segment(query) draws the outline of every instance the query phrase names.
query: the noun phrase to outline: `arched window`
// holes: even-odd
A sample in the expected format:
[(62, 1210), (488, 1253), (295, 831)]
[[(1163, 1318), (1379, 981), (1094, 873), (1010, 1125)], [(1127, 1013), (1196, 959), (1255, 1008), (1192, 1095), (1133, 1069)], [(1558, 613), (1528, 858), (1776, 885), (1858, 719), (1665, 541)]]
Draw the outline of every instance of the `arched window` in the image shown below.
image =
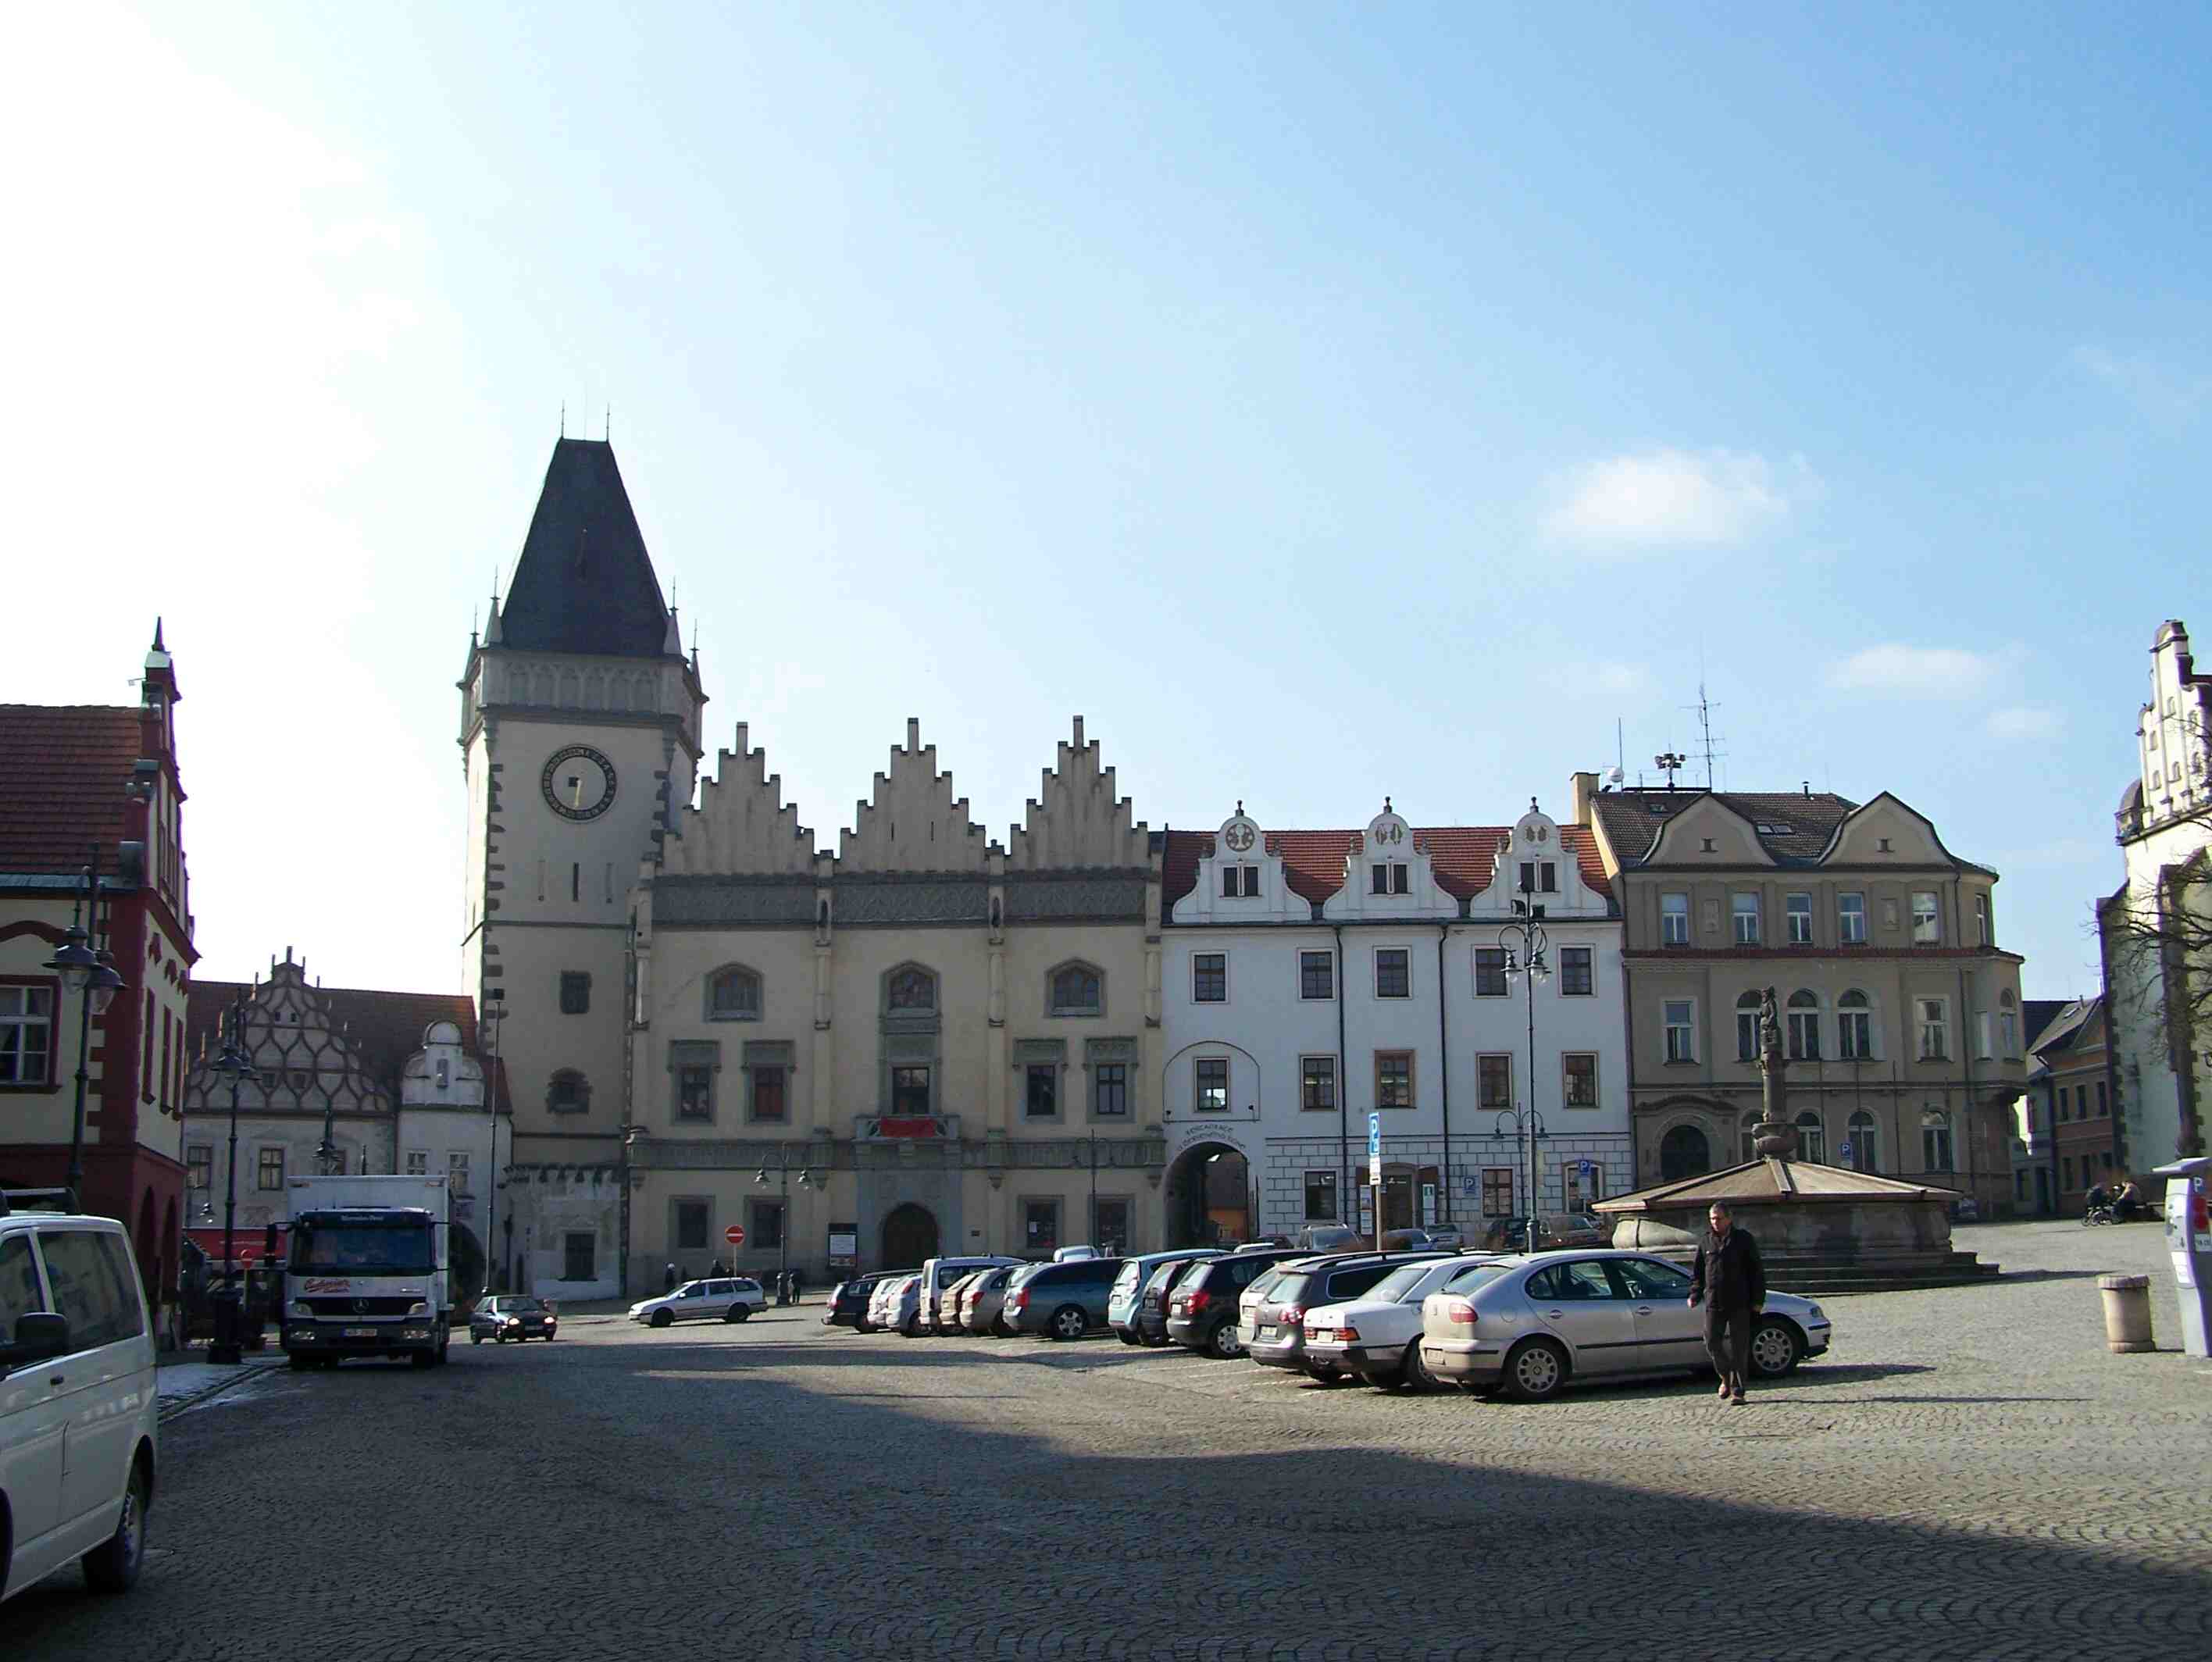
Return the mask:
[(1787, 1001), (1787, 1041), (1789, 1056), (1795, 1060), (1817, 1060), (1821, 1057), (1820, 1004), (1817, 995), (1806, 988), (1792, 992)]
[(888, 1008), (893, 1011), (929, 1012), (937, 1010), (936, 978), (927, 970), (917, 966), (904, 966), (892, 972), (887, 981), (886, 996)]
[(1931, 1173), (1948, 1173), (1954, 1169), (1953, 1142), (1950, 1119), (1947, 1113), (1931, 1108), (1923, 1111), (1922, 1117), (1923, 1169)]
[(1870, 1060), (1875, 1058), (1875, 1028), (1871, 1003), (1865, 992), (1852, 988), (1838, 999), (1839, 1057), (1847, 1060)]
[(744, 967), (731, 965), (716, 971), (708, 979), (705, 1017), (710, 1021), (745, 1021), (760, 1019), (762, 1010), (762, 985), (758, 975)]
[(1757, 991), (1747, 991), (1736, 1001), (1736, 1038), (1740, 1061), (1755, 1062), (1759, 1057), (1759, 1021), (1760, 996)]
[(1050, 1014), (1056, 1016), (1093, 1016), (1103, 1014), (1103, 975), (1097, 968), (1085, 962), (1070, 962), (1052, 971), (1048, 978), (1048, 1006)]
[(582, 1113), (589, 1108), (590, 1088), (584, 1074), (570, 1068), (554, 1071), (550, 1083), (547, 1101), (548, 1110), (556, 1113)]
[(1808, 1110), (1797, 1114), (1795, 1123), (1797, 1137), (1799, 1159), (1813, 1163), (1826, 1164), (1825, 1125), (1819, 1113)]
[(1862, 1109), (1850, 1115), (1847, 1125), (1850, 1168), (1863, 1173), (1877, 1173), (1880, 1168), (1880, 1125), (1872, 1113)]
[(1999, 1055), (2008, 1058), (2021, 1054), (2017, 1002), (2014, 995), (2008, 988), (2001, 992), (1998, 1021), (1999, 1035)]

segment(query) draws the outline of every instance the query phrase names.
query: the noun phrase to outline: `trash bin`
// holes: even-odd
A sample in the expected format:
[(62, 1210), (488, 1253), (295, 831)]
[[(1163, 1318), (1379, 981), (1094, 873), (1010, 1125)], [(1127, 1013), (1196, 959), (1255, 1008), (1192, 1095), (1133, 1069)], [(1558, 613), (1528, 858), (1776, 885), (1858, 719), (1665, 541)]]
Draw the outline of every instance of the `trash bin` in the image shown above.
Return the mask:
[(2098, 1280), (2103, 1301), (2107, 1346), (2113, 1354), (2155, 1350), (2148, 1287), (2149, 1277), (2138, 1275), (2104, 1275)]

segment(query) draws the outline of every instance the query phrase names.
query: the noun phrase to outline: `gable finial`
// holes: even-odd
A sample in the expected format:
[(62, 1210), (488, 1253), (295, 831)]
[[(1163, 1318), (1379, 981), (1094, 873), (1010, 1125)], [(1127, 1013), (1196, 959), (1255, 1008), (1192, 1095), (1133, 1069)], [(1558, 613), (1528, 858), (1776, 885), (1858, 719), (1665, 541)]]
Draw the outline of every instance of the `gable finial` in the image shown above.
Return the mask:
[(159, 653), (166, 651), (163, 637), (163, 620), (157, 615), (156, 627), (151, 650)]
[(1236, 813), (1241, 816), (1244, 814), (1244, 808), (1242, 798), (1237, 800)]
[(1389, 795), (1386, 794), (1384, 808), (1384, 812), (1388, 814), (1393, 812), (1392, 799)]

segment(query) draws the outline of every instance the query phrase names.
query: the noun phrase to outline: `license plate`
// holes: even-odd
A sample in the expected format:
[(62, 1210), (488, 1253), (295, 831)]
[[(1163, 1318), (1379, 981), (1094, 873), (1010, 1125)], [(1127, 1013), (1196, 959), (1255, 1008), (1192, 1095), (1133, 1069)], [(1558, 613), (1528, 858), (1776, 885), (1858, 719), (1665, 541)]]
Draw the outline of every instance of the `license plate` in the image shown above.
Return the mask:
[(1335, 1344), (1336, 1335), (1333, 1330), (1322, 1329), (1310, 1331), (1306, 1336), (1307, 1344)]
[(379, 1336), (379, 1330), (372, 1327), (343, 1329), (343, 1337), (349, 1338), (374, 1338)]
[(1255, 1331), (1255, 1338), (1261, 1341), (1271, 1340), (1277, 1335), (1275, 1326), (1264, 1325), (1257, 1327)]

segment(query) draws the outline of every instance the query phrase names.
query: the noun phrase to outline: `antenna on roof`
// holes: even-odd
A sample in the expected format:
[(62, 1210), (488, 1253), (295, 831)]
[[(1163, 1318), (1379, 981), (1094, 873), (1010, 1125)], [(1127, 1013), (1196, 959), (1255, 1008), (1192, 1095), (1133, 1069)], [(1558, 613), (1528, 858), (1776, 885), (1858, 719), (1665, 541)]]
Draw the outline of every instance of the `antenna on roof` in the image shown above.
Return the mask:
[(565, 398), (560, 404), (560, 432), (559, 436), (565, 439)]
[(1699, 717), (1703, 743), (1700, 754), (1705, 764), (1707, 790), (1712, 790), (1715, 785), (1713, 764), (1717, 759), (1725, 759), (1725, 750), (1716, 749), (1711, 719), (1712, 706), (1707, 696), (1705, 684), (1701, 671), (1697, 704), (1685, 708), (1694, 709)]
[(603, 442), (611, 443), (611, 408), (610, 403), (605, 412), (603, 429)]
[(1625, 742), (1622, 719), (1616, 717), (1616, 765), (1610, 775), (1610, 783), (1617, 788), (1625, 782)]

